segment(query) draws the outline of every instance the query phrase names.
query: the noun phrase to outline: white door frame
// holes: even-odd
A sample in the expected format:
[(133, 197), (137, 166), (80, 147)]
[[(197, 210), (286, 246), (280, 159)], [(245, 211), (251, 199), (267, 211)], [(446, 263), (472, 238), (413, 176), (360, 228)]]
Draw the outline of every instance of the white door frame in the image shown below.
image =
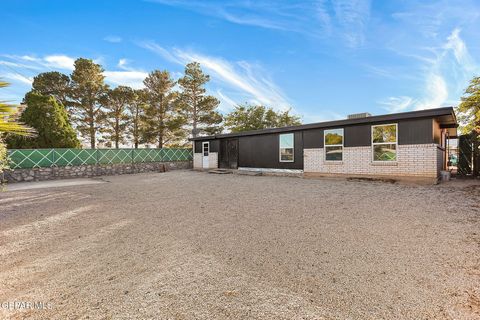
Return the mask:
[[(209, 161), (210, 145), (208, 141), (206, 142), (202, 142), (202, 167), (205, 168), (209, 168)], [(206, 149), (205, 147), (206, 145)]]

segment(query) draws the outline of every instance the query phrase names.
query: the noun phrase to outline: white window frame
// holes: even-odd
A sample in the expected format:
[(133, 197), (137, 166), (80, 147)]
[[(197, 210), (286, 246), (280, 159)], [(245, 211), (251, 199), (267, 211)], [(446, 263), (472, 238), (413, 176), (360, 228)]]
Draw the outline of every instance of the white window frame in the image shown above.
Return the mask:
[[(334, 162), (338, 163), (339, 162), (343, 162), (344, 156), (343, 158), (344, 146), (344, 139), (345, 137), (344, 132), (344, 128), (333, 128), (335, 129), (330, 129), (324, 130), (324, 161), (327, 162)], [(326, 145), (326, 135), (328, 131), (335, 131), (337, 130), (341, 130), (342, 132), (342, 144), (328, 145)], [(327, 146), (330, 147), (337, 147), (341, 146), (342, 148), (342, 160), (327, 160), (326, 156), (327, 154), (327, 150), (326, 152)]]
[(202, 157), (206, 157), (205, 155), (204, 146), (207, 145), (207, 146), (208, 152), (207, 150), (208, 155), (206, 156), (209, 156), (210, 152), (210, 144), (207, 140), (207, 142), (202, 142)]
[[(295, 158), (295, 137), (294, 133), (285, 133), (283, 134), (279, 134), (279, 162), (294, 162)], [(292, 135), (293, 139), (292, 140), (293, 143), (292, 148), (292, 160), (282, 160), (281, 153), (281, 148), (282, 150), (281, 143), (281, 136), (284, 135)], [(284, 148), (282, 149), (286, 149), (288, 148)]]
[[(371, 157), (372, 162), (379, 163), (396, 163), (398, 160), (398, 123), (387, 123), (389, 124), (373, 125), (371, 127), (371, 141), (372, 159)], [(390, 125), (395, 125), (395, 131), (396, 135), (395, 139), (396, 139), (395, 143), (389, 142), (383, 142), (379, 143), (379, 142), (374, 143), (373, 140), (374, 128), (377, 127), (388, 126), (392, 126)], [(395, 144), (396, 156), (395, 160), (390, 161), (388, 160), (375, 160), (375, 156), (374, 147), (377, 145), (388, 145), (391, 144)]]

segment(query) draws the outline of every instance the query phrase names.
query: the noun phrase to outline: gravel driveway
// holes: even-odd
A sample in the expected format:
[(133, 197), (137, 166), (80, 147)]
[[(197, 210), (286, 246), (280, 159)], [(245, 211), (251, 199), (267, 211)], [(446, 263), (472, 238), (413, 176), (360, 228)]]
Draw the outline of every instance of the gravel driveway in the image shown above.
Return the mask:
[[(55, 319), (399, 319), (480, 319), (480, 186), (455, 183), (432, 186), (410, 186), (384, 183), (338, 180), (312, 180), (284, 177), (259, 177), (232, 175), (218, 175), (188, 171), (106, 177), (107, 183), (0, 193), (0, 318)], [(35, 308), (22, 306), (19, 302), (36, 302)]]

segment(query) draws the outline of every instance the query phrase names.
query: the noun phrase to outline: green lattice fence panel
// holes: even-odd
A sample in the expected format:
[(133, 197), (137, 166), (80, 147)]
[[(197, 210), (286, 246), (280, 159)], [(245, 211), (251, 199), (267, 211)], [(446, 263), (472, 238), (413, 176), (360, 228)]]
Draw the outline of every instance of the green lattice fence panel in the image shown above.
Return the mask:
[(67, 166), (92, 165), (97, 164), (97, 150), (93, 149), (54, 149), (54, 153), (55, 165), (60, 167)]
[(162, 161), (162, 159), (160, 153), (160, 149), (135, 149), (133, 153), (133, 161), (136, 162), (157, 162)]
[(28, 168), (49, 167), (53, 165), (54, 161), (54, 149), (15, 149), (13, 150), (9, 150), (8, 153), (10, 160), (10, 167), (13, 169), (24, 168)]
[(25, 168), (51, 167), (56, 166), (62, 167), (67, 166), (92, 165), (99, 164), (114, 164), (138, 162), (184, 161), (188, 161), (193, 159), (192, 149), (165, 148), (163, 149), (14, 149), (8, 151), (11, 162), (10, 165), (12, 169)]
[(162, 161), (185, 161), (192, 160), (193, 156), (192, 151), (192, 149), (169, 148), (163, 148), (165, 149), (160, 149), (160, 153), (161, 155)]
[(112, 164), (127, 163), (131, 163), (132, 161), (132, 149), (97, 149), (97, 159), (99, 164)]

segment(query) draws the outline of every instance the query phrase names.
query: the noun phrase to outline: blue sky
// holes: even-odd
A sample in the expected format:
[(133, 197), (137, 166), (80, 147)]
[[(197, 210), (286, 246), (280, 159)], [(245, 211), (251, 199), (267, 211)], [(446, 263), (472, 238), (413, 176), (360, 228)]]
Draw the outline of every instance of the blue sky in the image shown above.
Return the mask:
[(18, 102), (29, 89), (32, 77), (42, 71), (55, 70), (70, 74), (75, 57), (91, 58), (103, 65), (107, 82), (113, 86), (121, 84), (141, 87), (143, 78), (153, 69), (168, 69), (176, 79), (181, 76), (185, 63), (197, 60), (212, 78), (207, 90), (221, 100), (220, 110), (227, 113), (236, 103), (258, 103), (278, 109), (292, 108), (306, 123), (341, 118), (350, 113), (365, 112), (380, 114), (446, 106), (457, 104), (469, 79), (480, 74), (480, 31), (480, 2), (475, 0), (455, 1), (378, 1), (356, 0), (282, 1), (186, 1), (181, 0), (115, 1), (3, 0), (0, 15), (3, 27), (0, 36), (0, 77), (12, 84), (10, 88), (2, 89), (0, 99)]

